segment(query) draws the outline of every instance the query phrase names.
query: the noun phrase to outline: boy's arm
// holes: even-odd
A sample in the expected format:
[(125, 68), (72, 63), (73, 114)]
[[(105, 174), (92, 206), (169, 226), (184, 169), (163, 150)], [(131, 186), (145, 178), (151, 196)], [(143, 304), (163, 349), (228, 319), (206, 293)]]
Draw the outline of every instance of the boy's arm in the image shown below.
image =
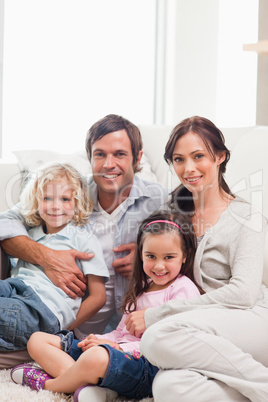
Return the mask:
[(68, 329), (71, 330), (75, 329), (77, 327), (92, 317), (103, 307), (106, 302), (106, 291), (104, 283), (104, 278), (101, 276), (91, 275), (87, 275), (88, 279), (88, 287), (89, 295), (82, 303), (78, 312), (75, 320)]
[(11, 255), (33, 264), (42, 266), (44, 269), (46, 274), (53, 283), (64, 291), (70, 298), (82, 297), (86, 289), (86, 280), (83, 274), (78, 267), (76, 263), (76, 259), (91, 259), (94, 255), (74, 250), (53, 250), (38, 243), (25, 236), (18, 236), (13, 238), (2, 241), (1, 245), (7, 254)]

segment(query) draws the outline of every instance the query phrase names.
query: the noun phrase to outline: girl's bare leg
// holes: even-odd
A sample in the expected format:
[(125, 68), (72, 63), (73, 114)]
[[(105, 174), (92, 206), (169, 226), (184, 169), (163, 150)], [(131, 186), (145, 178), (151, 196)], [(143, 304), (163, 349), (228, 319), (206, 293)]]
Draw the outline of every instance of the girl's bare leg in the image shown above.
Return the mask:
[(44, 389), (55, 392), (64, 393), (73, 393), (77, 389), (82, 386), (88, 384), (96, 385), (98, 382), (100, 377), (104, 377), (106, 373), (108, 367), (109, 361), (109, 355), (108, 351), (104, 348), (100, 346), (94, 346), (83, 353), (76, 362), (72, 365), (61, 375), (54, 379), (48, 380), (45, 382)]
[(30, 338), (28, 342), (27, 347), (29, 353), (33, 360), (35, 360), (47, 373), (53, 377), (57, 377), (66, 371), (70, 367), (74, 364), (73, 358), (63, 351), (60, 344), (61, 340), (59, 336), (41, 332), (35, 332)]

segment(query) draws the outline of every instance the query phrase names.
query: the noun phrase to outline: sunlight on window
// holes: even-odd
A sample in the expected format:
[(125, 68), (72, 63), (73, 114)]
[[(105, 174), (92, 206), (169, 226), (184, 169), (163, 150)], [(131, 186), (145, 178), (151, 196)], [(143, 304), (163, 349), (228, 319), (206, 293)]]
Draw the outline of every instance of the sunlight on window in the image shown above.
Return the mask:
[(109, 113), (120, 114), (138, 124), (151, 124), (153, 119), (155, 27), (154, 0), (75, 0), (38, 0), (13, 0), (5, 2), (4, 63), (3, 113), (3, 147), (4, 155), (13, 150), (26, 149), (47, 149), (68, 152), (83, 149), (86, 132), (95, 121)]
[[(3, 156), (13, 151), (25, 149), (48, 149), (65, 153), (83, 149), (86, 132), (95, 121), (109, 113), (120, 114), (139, 125), (152, 123), (159, 120), (154, 117), (154, 98), (157, 93), (155, 82), (156, 39), (156, 0), (147, 0), (14, 0), (5, 2), (4, 31), (3, 110)], [(258, 0), (220, 0), (216, 3), (204, 2), (208, 8), (203, 8), (199, 0), (185, 1), (170, 0), (168, 4), (171, 11), (161, 32), (169, 38), (158, 61), (166, 69), (161, 82), (167, 93), (166, 99), (161, 93), (159, 115), (166, 113), (162, 123), (178, 124), (178, 115), (181, 119), (193, 114), (209, 115), (218, 126), (225, 127), (255, 125), (256, 114), (257, 54), (242, 50), (243, 43), (256, 43), (258, 31)], [(205, 29), (199, 12), (192, 13), (193, 3), (197, 5), (213, 27), (212, 45), (198, 30), (190, 29), (193, 25)], [(199, 86), (198, 96), (190, 97), (191, 87), (195, 91)], [(204, 70), (208, 64), (213, 74)], [(192, 66), (196, 67), (189, 78)], [(205, 51), (199, 43), (205, 44)]]

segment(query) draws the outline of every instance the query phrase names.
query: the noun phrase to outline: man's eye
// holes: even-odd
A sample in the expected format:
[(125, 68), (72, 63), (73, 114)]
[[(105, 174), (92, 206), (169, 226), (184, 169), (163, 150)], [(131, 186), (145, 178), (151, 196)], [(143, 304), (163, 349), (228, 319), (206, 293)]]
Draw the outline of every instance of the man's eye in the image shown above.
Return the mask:
[(99, 158), (104, 157), (104, 153), (100, 151), (98, 152), (94, 152), (93, 157), (94, 158)]

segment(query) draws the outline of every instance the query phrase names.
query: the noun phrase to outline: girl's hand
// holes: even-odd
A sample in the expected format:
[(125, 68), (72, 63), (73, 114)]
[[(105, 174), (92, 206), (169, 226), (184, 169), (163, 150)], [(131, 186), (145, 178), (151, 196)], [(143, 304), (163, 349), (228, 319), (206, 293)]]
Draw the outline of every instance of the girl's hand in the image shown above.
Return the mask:
[(146, 328), (145, 323), (144, 316), (146, 309), (142, 309), (144, 310), (137, 311), (130, 313), (125, 322), (126, 326), (126, 328), (129, 332), (131, 335), (135, 335), (136, 337), (141, 338)]
[(83, 352), (90, 348), (94, 346), (97, 346), (103, 344), (107, 344), (116, 349), (119, 350), (121, 349), (119, 344), (116, 343), (107, 339), (101, 339), (97, 338), (94, 334), (90, 334), (84, 339), (80, 342), (79, 341), (78, 345), (83, 351)]

